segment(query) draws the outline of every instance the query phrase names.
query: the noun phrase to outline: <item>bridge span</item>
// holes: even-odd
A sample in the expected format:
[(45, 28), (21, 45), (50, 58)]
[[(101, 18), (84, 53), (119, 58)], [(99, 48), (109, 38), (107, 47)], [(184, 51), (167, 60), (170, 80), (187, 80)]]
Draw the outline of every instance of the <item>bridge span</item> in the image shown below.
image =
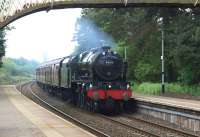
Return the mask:
[(116, 7), (135, 7), (156, 6), (162, 6), (166, 7), (170, 6), (177, 7), (183, 7), (181, 6), (187, 7), (191, 7), (200, 6), (199, 1), (200, 0), (0, 0), (0, 28), (2, 28), (6, 26), (10, 23), (22, 17), (36, 12), (43, 11), (48, 11), (52, 9), (74, 8), (99, 8), (103, 7), (107, 8)]

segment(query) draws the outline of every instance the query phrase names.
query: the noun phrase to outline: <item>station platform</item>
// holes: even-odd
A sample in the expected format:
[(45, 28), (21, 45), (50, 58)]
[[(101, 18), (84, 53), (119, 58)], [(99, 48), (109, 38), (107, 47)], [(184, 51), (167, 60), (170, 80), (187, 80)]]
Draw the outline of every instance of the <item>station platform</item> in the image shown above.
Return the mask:
[(20, 93), (20, 92), (16, 90), (15, 86), (0, 86), (0, 137), (94, 137), (94, 135), (69, 122), (60, 117), (45, 109), (40, 106), (27, 98)]
[(175, 107), (177, 108), (189, 110), (196, 111), (200, 112), (200, 101), (194, 100), (184, 99), (169, 97), (159, 96), (155, 96), (139, 95), (135, 95), (131, 98), (137, 99), (135, 100), (146, 102), (163, 105), (168, 106)]

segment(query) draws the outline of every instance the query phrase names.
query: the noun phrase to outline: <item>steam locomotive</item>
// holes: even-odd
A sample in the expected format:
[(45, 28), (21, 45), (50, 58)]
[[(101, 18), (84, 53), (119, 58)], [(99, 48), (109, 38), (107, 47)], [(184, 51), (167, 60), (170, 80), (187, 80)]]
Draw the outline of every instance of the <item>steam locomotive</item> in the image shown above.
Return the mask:
[(93, 49), (74, 56), (69, 56), (46, 62), (40, 65), (36, 70), (36, 80), (38, 84), (48, 91), (51, 95), (59, 94), (64, 99), (69, 99), (78, 106), (86, 108), (93, 111), (105, 110), (110, 110), (123, 109), (124, 103), (127, 102), (132, 95), (132, 92), (130, 87), (130, 83), (126, 80), (127, 64), (120, 55), (115, 52), (109, 47), (102, 47), (100, 48)]

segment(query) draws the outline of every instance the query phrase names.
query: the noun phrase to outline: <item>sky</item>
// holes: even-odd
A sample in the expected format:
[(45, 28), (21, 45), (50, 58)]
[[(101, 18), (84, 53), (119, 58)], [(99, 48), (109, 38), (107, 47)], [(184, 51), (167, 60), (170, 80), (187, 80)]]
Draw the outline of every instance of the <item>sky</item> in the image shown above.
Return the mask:
[(7, 44), (6, 51), (6, 57), (17, 58), (22, 57), (31, 60), (35, 60), (41, 62), (69, 55), (73, 50), (76, 43), (72, 41), (75, 31), (75, 27), (76, 19), (81, 16), (81, 9), (64, 9), (62, 10), (53, 10), (48, 12), (44, 11), (45, 12), (40, 12), (29, 15), (17, 20), (10, 24), (10, 26), (14, 26), (15, 28), (7, 33), (6, 40), (7, 38), (6, 46)]

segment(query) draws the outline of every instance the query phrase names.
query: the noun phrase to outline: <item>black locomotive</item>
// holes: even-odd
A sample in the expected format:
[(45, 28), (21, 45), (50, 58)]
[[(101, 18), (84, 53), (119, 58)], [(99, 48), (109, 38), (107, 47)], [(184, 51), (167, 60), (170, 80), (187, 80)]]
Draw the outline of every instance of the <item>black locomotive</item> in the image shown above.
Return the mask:
[(120, 55), (113, 51), (112, 51), (110, 47), (102, 47), (100, 48), (92, 49), (75, 56), (70, 56), (61, 58), (44, 63), (36, 69), (36, 79), (39, 85), (48, 90), (52, 94), (60, 94), (65, 99), (69, 99), (75, 104), (82, 107), (85, 107), (91, 110), (107, 109), (108, 110), (118, 109), (123, 107), (123, 103), (127, 101), (132, 95), (129, 82), (127, 82), (126, 77), (127, 64)]

